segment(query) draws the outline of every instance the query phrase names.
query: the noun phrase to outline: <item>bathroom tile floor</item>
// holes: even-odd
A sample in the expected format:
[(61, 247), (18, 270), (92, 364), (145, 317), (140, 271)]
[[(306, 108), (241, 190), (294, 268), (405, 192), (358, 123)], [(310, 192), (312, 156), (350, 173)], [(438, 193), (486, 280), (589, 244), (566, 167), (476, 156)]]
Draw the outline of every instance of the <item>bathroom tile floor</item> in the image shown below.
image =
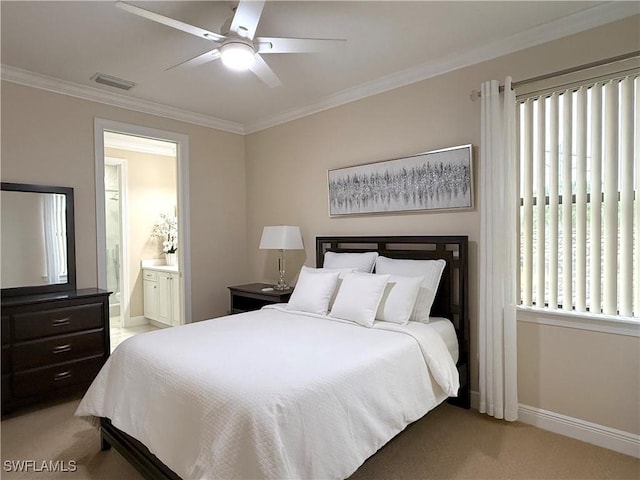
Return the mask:
[(149, 324), (144, 325), (136, 326), (127, 328), (118, 326), (112, 326), (110, 330), (111, 352), (123, 341), (128, 338), (137, 334), (156, 330), (159, 328)]

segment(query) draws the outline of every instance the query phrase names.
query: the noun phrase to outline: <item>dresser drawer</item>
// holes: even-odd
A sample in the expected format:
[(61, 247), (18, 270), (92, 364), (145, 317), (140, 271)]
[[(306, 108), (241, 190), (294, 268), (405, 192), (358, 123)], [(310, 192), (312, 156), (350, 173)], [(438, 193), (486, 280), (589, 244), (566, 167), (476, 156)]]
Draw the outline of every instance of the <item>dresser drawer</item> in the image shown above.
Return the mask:
[(14, 397), (26, 397), (41, 394), (76, 385), (83, 384), (88, 384), (94, 379), (104, 362), (104, 357), (100, 357), (76, 361), (49, 367), (14, 373), (13, 378), (13, 393)]
[(83, 332), (23, 343), (15, 343), (13, 350), (13, 366), (16, 371), (59, 363), (90, 356), (98, 355), (104, 353), (104, 332), (103, 329), (87, 333)]
[(17, 313), (13, 316), (14, 336), (15, 341), (31, 339), (102, 327), (103, 321), (102, 303), (95, 303), (33, 312)]

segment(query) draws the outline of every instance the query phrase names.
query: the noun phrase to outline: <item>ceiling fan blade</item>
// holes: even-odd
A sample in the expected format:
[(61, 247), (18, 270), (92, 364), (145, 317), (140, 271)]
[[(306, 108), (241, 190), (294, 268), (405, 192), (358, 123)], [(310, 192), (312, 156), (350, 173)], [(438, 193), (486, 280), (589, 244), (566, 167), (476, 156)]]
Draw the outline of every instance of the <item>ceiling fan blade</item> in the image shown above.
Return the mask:
[(333, 51), (344, 46), (347, 40), (341, 39), (312, 39), (290, 38), (268, 37), (257, 37), (254, 42), (257, 44), (259, 53), (297, 53)]
[(273, 71), (264, 60), (260, 55), (256, 54), (254, 61), (250, 68), (250, 70), (266, 84), (270, 87), (273, 88), (280, 86), (282, 83)]
[(187, 67), (191, 67), (196, 66), (218, 59), (221, 55), (220, 51), (216, 47), (216, 49), (211, 50), (197, 56), (175, 65), (170, 67), (164, 70), (166, 71), (178, 68)]
[(199, 37), (218, 42), (225, 40), (225, 36), (199, 28), (165, 16), (150, 11), (121, 1), (116, 2), (116, 7), (128, 12), (156, 22), (182, 31)]
[(264, 0), (255, 1), (253, 0), (240, 0), (231, 23), (230, 30), (245, 38), (252, 40), (254, 36), (265, 2)]

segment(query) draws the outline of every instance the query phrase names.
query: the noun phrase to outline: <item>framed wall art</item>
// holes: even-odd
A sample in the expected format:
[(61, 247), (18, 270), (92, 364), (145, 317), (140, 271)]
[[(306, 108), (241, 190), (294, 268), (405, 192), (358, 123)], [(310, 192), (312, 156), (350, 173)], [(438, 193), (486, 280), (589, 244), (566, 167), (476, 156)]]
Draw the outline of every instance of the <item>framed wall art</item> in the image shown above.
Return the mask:
[(354, 215), (376, 213), (444, 210), (473, 208), (473, 197), (472, 145), (469, 144), (417, 154), (413, 156), (350, 167), (336, 169), (328, 171), (329, 201), (329, 216)]

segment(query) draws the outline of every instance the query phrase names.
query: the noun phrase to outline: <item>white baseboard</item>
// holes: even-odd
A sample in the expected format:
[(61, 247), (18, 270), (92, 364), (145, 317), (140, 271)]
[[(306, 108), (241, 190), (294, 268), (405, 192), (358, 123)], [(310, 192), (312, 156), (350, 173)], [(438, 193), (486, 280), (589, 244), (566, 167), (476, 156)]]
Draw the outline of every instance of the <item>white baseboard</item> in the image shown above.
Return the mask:
[(149, 318), (148, 323), (159, 328), (167, 328), (172, 326), (165, 323), (150, 319)]
[[(518, 415), (518, 421), (549, 431), (638, 458), (640, 458), (640, 435), (633, 434), (558, 413), (522, 404), (519, 404)], [(471, 407), (477, 410), (479, 406), (479, 392), (471, 391)]]
[(126, 328), (144, 325), (148, 324), (149, 322), (147, 318), (143, 316), (138, 316), (134, 317), (130, 317), (127, 321), (125, 326)]
[(526, 405), (520, 404), (518, 414), (521, 422), (533, 425), (546, 430), (573, 438), (631, 456), (640, 458), (640, 436), (576, 418)]

